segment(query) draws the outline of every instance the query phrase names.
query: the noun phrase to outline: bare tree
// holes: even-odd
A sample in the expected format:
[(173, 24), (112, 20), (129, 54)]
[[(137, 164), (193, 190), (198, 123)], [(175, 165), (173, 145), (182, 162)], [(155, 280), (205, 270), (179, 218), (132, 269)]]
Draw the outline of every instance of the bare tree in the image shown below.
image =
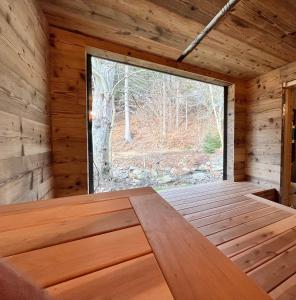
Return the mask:
[(125, 65), (125, 70), (124, 89), (124, 103), (125, 121), (125, 127), (124, 138), (126, 142), (127, 143), (131, 143), (132, 141), (130, 125), (130, 116), (129, 97), (129, 66), (127, 65)]
[(179, 129), (179, 100), (180, 102), (179, 97), (179, 82), (177, 76), (176, 78), (176, 129)]
[[(93, 142), (94, 162), (96, 166), (98, 182), (100, 186), (107, 185), (111, 186), (113, 181), (112, 166), (112, 131), (116, 119), (116, 128), (120, 129), (113, 138), (120, 136), (116, 143), (117, 151), (128, 151), (133, 147), (140, 147), (141, 142), (149, 147), (151, 142), (157, 150), (171, 149), (179, 146), (196, 151), (202, 151), (206, 135), (218, 133), (222, 144), (223, 126), (223, 89), (203, 83), (184, 78), (172, 77), (166, 74), (140, 69), (136, 67), (103, 60), (95, 58), (93, 62)], [(132, 136), (130, 127), (137, 123)], [(192, 141), (188, 147), (188, 140)], [(145, 159), (143, 164), (147, 166)], [(140, 151), (145, 152), (144, 148)], [(117, 162), (114, 160), (115, 167)], [(182, 127), (184, 132), (180, 131)]]
[(167, 109), (166, 102), (167, 98), (166, 87), (166, 80), (165, 74), (163, 74), (162, 91), (162, 135), (164, 139), (166, 136), (166, 130), (167, 132), (166, 125), (166, 121), (167, 123), (166, 116)]
[(188, 100), (189, 99), (185, 98), (185, 128), (187, 131), (188, 127)]
[(214, 97), (213, 88), (211, 84), (208, 84), (209, 91), (210, 97), (210, 101), (213, 112), (215, 117), (215, 121), (216, 123), (217, 129), (221, 143), (222, 146), (223, 144), (222, 125), (222, 117), (220, 112), (220, 115), (217, 111), (216, 105), (214, 99)]
[(111, 172), (111, 140), (112, 128), (114, 120), (114, 99), (113, 90), (115, 81), (116, 67), (115, 63), (113, 62), (95, 59), (92, 59), (93, 89), (93, 104), (92, 108), (93, 114), (92, 132), (94, 141), (93, 145), (94, 161), (97, 171), (97, 185), (103, 182), (107, 182), (110, 180)]

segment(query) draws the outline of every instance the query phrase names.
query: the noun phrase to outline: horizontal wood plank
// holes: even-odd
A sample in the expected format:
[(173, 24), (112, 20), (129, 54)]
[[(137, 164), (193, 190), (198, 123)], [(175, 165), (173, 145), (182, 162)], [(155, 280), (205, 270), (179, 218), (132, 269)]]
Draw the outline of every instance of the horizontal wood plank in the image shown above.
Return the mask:
[(190, 219), (191, 223), (193, 226), (198, 228), (204, 226), (220, 222), (229, 218), (237, 217), (243, 215), (247, 213), (253, 212), (257, 210), (262, 208), (267, 207), (267, 204), (258, 203), (254, 202), (254, 203), (249, 204), (238, 207), (228, 211), (217, 213), (219, 214), (212, 215), (194, 220), (195, 219)]
[(46, 247), (75, 240), (121, 229), (132, 226), (139, 225), (139, 222), (132, 208), (119, 211), (96, 215), (91, 215), (82, 217), (66, 219), (51, 222), (46, 224), (40, 225), (38, 223), (33, 226), (0, 232), (0, 256), (8, 256), (21, 253)]
[(296, 262), (295, 258), (296, 254), (296, 245), (283, 253), (252, 271), (248, 274), (256, 283), (262, 287), (265, 291), (270, 292), (280, 284), (286, 280), (291, 276), (296, 273)]
[(53, 246), (12, 256), (5, 258), (5, 260), (18, 270), (23, 273), (36, 283), (42, 287), (47, 287), (53, 285), (117, 264), (127, 260), (147, 254), (152, 252), (141, 226), (136, 226), (79, 240)]
[(269, 299), (269, 297), (258, 287), (252, 282), (223, 255), (187, 222), (167, 203), (156, 194), (145, 196), (131, 197), (130, 200), (143, 227), (170, 288), (174, 295), (175, 299), (241, 299)]
[(20, 228), (49, 223), (65, 220), (69, 218), (76, 217), (106, 213), (131, 208), (130, 202), (128, 198), (120, 198), (107, 201), (96, 201), (85, 203), (69, 205), (60, 205), (52, 208), (32, 210), (31, 212), (11, 214), (7, 215), (3, 215), (0, 220), (0, 232)]
[(199, 212), (193, 212), (184, 216), (185, 219), (189, 221), (191, 221), (208, 217), (211, 217), (221, 213), (222, 214), (226, 212), (229, 212), (235, 209), (249, 205), (256, 203), (254, 202), (256, 201), (246, 198), (244, 199), (246, 200), (239, 202), (238, 202), (215, 208), (213, 208)]
[(218, 245), (222, 244), (228, 241), (244, 235), (248, 233), (276, 222), (291, 216), (292, 215), (288, 213), (283, 211), (276, 211), (264, 217), (259, 218), (255, 220), (248, 222), (247, 227), (243, 224), (234, 227), (208, 236), (208, 238), (213, 244)]
[[(213, 234), (217, 232), (223, 231), (229, 228), (231, 228), (242, 224), (246, 224), (247, 227), (249, 225), (245, 223), (247, 223), (253, 220), (259, 219), (264, 216), (266, 216), (273, 213), (277, 211), (277, 209), (272, 207), (265, 207), (267, 208), (262, 208), (255, 211), (234, 217), (212, 224), (198, 228), (198, 229), (203, 235), (207, 236)], [(195, 226), (194, 222), (190, 223), (195, 227)]]
[(242, 269), (243, 271), (248, 272), (257, 267), (276, 256), (282, 253), (296, 244), (296, 229), (295, 227), (277, 236), (242, 253), (236, 256), (232, 257), (232, 261)]
[(291, 300), (296, 299), (296, 274), (295, 274), (292, 276), (284, 282), (269, 293), (270, 296), (275, 300)]
[(110, 192), (94, 194), (85, 195), (81, 195), (66, 197), (57, 198), (48, 200), (31, 203), (32, 202), (14, 204), (12, 205), (6, 205), (0, 206), (0, 212), (1, 216), (6, 215), (20, 213), (31, 212), (33, 208), (33, 210), (48, 208), (55, 208), (62, 205), (65, 206), (76, 204), (92, 203), (93, 202), (110, 200), (128, 197), (132, 195), (138, 195), (150, 193), (154, 193), (153, 189), (149, 187), (139, 188)]
[(86, 299), (90, 300), (97, 299), (120, 299), (124, 300), (137, 299), (142, 300), (157, 299), (170, 300), (174, 299), (169, 289), (153, 254), (149, 254), (144, 256), (127, 261), (105, 269), (53, 286), (47, 289), (48, 293), (53, 299), (60, 300)]
[(242, 252), (270, 239), (294, 227), (296, 222), (296, 216), (294, 215), (289, 217), (254, 231), (238, 238), (234, 240), (223, 244), (218, 247), (224, 254), (230, 257)]

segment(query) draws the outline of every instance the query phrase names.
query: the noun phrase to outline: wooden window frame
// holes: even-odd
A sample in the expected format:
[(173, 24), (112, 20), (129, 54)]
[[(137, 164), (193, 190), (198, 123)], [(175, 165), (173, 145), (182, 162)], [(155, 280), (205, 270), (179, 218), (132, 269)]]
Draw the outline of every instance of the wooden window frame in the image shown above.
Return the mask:
[(291, 170), (292, 150), (291, 146), (292, 140), (292, 128), (291, 123), (292, 125), (293, 100), (294, 92), (293, 90), (296, 86), (296, 80), (291, 81), (283, 83), (283, 92), (282, 115), (282, 138), (281, 161), (281, 167), (280, 190), (280, 200), (281, 204), (283, 204), (287, 206), (291, 206), (291, 201), (289, 196), (290, 192), (291, 184)]
[(226, 84), (220, 84), (216, 82), (203, 81), (192, 74), (192, 76), (184, 75), (177, 73), (164, 70), (160, 68), (147, 67), (143, 62), (144, 66), (139, 63), (132, 63), (129, 61), (124, 60), (119, 56), (114, 56), (110, 57), (110, 55), (106, 56), (106, 53), (99, 50), (95, 51), (89, 51), (86, 55), (86, 60), (87, 64), (86, 68), (87, 78), (87, 96), (86, 103), (87, 111), (86, 110), (87, 118), (86, 117), (87, 124), (87, 151), (88, 179), (88, 193), (91, 194), (95, 192), (94, 190), (93, 157), (93, 152), (92, 129), (92, 119), (90, 115), (92, 99), (92, 71), (91, 58), (96, 57), (102, 59), (113, 61), (120, 63), (138, 67), (145, 69), (167, 74), (170, 75), (202, 82), (215, 85), (220, 86), (224, 88), (223, 131), (223, 165), (222, 180), (227, 180), (228, 176), (227, 171), (227, 165), (228, 161), (227, 156), (227, 146), (228, 138), (227, 140), (228, 112), (228, 92), (229, 86)]

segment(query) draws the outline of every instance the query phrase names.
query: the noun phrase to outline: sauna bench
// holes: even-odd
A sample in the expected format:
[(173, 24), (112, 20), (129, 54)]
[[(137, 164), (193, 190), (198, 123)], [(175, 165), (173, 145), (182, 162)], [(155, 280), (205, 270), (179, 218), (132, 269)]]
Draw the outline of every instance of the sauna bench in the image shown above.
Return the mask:
[(54, 299), (138, 299), (171, 299), (228, 300), (271, 299), (266, 292), (248, 276), (165, 200), (150, 187), (114, 192), (61, 198), (21, 204), (0, 206), (0, 254), (7, 263), (43, 289)]

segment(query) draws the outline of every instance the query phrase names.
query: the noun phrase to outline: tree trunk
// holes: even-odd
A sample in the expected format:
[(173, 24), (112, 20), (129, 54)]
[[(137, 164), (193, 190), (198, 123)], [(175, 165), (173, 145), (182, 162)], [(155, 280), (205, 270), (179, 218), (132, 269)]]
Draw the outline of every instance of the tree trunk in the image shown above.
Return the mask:
[(188, 102), (186, 97), (185, 102), (185, 128), (187, 131), (188, 127)]
[(111, 134), (112, 130), (113, 122), (114, 103), (112, 95), (100, 93), (96, 98), (98, 98), (93, 103), (93, 110), (95, 113), (95, 117), (93, 121), (93, 137), (96, 142), (95, 142), (93, 146), (95, 155), (94, 160), (98, 174), (98, 185), (101, 185), (103, 183), (109, 182), (111, 177), (112, 177), (111, 170), (112, 165), (111, 164), (112, 159), (111, 155)]
[(163, 81), (162, 85), (163, 89), (162, 94), (162, 125), (162, 137), (165, 138), (166, 136), (166, 108), (167, 110), (166, 103), (166, 93), (165, 78), (165, 74), (163, 77)]
[(129, 77), (128, 79), (129, 73), (129, 66), (127, 65), (125, 65), (125, 70), (124, 89), (124, 103), (125, 121), (125, 126), (124, 139), (126, 143), (131, 143), (132, 141), (130, 126), (130, 120), (129, 101)]
[(212, 108), (215, 118), (217, 129), (221, 143), (222, 147), (223, 145), (223, 140), (221, 124), (221, 119), (220, 119), (218, 114), (216, 108), (214, 101), (214, 97), (212, 87), (213, 86), (209, 85), (210, 99), (211, 104)]
[(177, 80), (176, 85), (176, 129), (179, 129), (179, 83)]

